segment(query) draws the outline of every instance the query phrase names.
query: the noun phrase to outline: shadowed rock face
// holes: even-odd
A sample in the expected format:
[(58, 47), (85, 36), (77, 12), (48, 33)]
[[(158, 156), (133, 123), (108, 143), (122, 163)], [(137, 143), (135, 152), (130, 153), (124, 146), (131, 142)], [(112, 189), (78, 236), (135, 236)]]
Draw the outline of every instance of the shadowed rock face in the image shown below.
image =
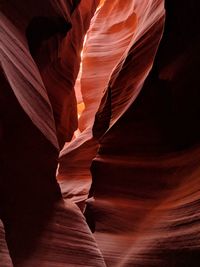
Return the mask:
[(65, 36), (70, 29), (71, 28), (71, 24), (66, 22), (64, 18), (60, 17), (55, 18), (43, 17), (34, 17), (29, 24), (26, 30), (26, 35), (29, 47), (30, 52), (33, 57), (37, 55), (37, 51), (40, 47), (43, 41), (47, 40), (53, 36), (59, 33)]
[[(16, 6), (5, 0), (1, 5), (0, 35), (1, 41), (0, 58), (1, 64), (0, 89), (1, 113), (0, 125), (1, 133), (1, 152), (0, 157), (1, 161), (0, 176), (0, 217), (4, 225), (5, 237), (9, 251), (9, 256), (3, 238), (2, 224), (1, 231), (0, 267), (11, 266), (11, 257), (13, 265), (21, 267), (42, 266), (105, 266), (102, 256), (80, 210), (70, 201), (63, 201), (59, 185), (56, 180), (56, 172), (59, 150), (58, 142), (62, 147), (63, 140), (60, 136), (58, 128), (62, 128), (60, 119), (55, 123), (55, 118), (63, 118), (63, 128), (67, 128), (63, 138), (68, 140), (75, 130), (76, 112), (76, 103), (73, 90), (73, 86), (79, 66), (80, 58), (80, 50), (83, 42), (83, 38), (97, 5), (96, 1), (77, 6), (78, 2), (67, 2), (52, 1), (34, 2), (35, 7), (31, 1), (21, 3)], [(32, 37), (37, 43), (35, 54), (31, 56), (26, 38), (26, 29), (34, 17), (41, 18), (50, 17), (59, 18), (42, 25), (39, 42)], [(61, 27), (59, 23), (67, 25), (68, 21), (77, 26), (67, 34), (66, 30)], [(64, 110), (58, 103), (62, 99)], [(49, 100), (49, 90), (54, 89)], [(61, 116), (67, 110), (68, 117)], [(73, 7), (73, 15), (69, 15), (71, 11), (70, 7)], [(66, 79), (70, 79), (70, 85), (66, 83)], [(62, 92), (66, 92), (63, 99)], [(65, 72), (72, 73), (68, 76)], [(22, 20), (20, 25), (18, 18)], [(65, 57), (60, 56), (66, 53)]]
[[(200, 260), (200, 134), (199, 76), (198, 72), (200, 36), (198, 11), (200, 6), (199, 1), (125, 0), (39, 1), (23, 0), (19, 3), (13, 0), (0, 2), (0, 189), (0, 245), (0, 267), (63, 267), (71, 266), (176, 267), (198, 267)], [(85, 108), (77, 124), (77, 106), (74, 89), (78, 73), (80, 81), (77, 85)], [(77, 127), (79, 131), (72, 137)], [(87, 31), (87, 37), (83, 43)]]
[(6, 237), (10, 253), (13, 258), (20, 256), (24, 257), (29, 255), (32, 251), (35, 244), (35, 240), (44, 225), (44, 221), (50, 212), (55, 202), (61, 199), (61, 193), (58, 185), (55, 179), (55, 172), (57, 164), (58, 151), (53, 147), (35, 126), (34, 126), (17, 101), (5, 77), (1, 77), (2, 90), (1, 91), (2, 102), (1, 109), (2, 118), (1, 119), (3, 131), (3, 139), (1, 149), (1, 217), (4, 224), (6, 232)]
[[(139, 95), (129, 108), (113, 126), (112, 121), (115, 115), (114, 108), (118, 109), (115, 103), (120, 101), (118, 90), (125, 87), (123, 81), (127, 81), (126, 87), (131, 86), (133, 80), (137, 73), (133, 73), (131, 78), (129, 72), (123, 72), (123, 67), (111, 89), (111, 98), (101, 104), (106, 106), (101, 107), (96, 117), (95, 133), (101, 128), (103, 113), (108, 114), (108, 106), (113, 107), (110, 119), (110, 126), (105, 135), (101, 138), (99, 151), (92, 165), (93, 183), (92, 190), (96, 199), (91, 205), (90, 210), (93, 210), (93, 220), (96, 220), (96, 239), (102, 251), (108, 266), (198, 266), (200, 259), (200, 237), (198, 231), (200, 214), (199, 213), (199, 148), (200, 136), (199, 119), (200, 113), (198, 100), (199, 96), (199, 82), (198, 70), (199, 58), (198, 54), (199, 40), (199, 28), (194, 32), (191, 14), (194, 14), (198, 5), (197, 1), (193, 1), (193, 6), (188, 6), (186, 20), (185, 16), (187, 3), (178, 5), (167, 0), (165, 28), (162, 39), (154, 61), (153, 67), (145, 82)], [(124, 69), (134, 69), (134, 45), (125, 63)], [(140, 50), (141, 63), (145, 61)], [(176, 18), (170, 17), (176, 12)], [(190, 28), (193, 33), (190, 39)]]

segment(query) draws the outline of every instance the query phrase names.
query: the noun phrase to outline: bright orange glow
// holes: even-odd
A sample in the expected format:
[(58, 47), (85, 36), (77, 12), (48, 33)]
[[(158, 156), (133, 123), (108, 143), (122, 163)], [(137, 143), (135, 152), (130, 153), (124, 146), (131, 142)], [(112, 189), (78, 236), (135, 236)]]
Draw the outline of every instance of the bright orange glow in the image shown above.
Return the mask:
[(81, 114), (85, 108), (85, 104), (82, 102), (77, 105), (78, 116), (79, 118)]

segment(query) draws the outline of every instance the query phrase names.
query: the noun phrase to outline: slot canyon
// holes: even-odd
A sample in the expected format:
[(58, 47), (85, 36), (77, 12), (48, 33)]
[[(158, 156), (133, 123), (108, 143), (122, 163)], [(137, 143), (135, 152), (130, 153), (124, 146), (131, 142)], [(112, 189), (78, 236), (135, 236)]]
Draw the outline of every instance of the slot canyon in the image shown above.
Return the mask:
[(0, 267), (187, 267), (200, 267), (200, 76), (199, 72), (200, 58), (200, 0), (0, 0), (0, 222)]

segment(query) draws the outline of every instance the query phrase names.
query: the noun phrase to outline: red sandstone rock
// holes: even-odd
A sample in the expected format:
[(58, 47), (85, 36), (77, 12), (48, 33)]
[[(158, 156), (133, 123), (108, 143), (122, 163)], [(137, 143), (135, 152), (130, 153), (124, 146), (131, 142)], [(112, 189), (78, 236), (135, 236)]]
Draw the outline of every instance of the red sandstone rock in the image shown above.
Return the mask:
[[(0, 96), (0, 158), (1, 162), (0, 177), (0, 217), (4, 224), (8, 249), (5, 244), (3, 226), (0, 224), (0, 267), (11, 267), (11, 257), (14, 267), (114, 266), (198, 267), (200, 259), (199, 202), (200, 196), (199, 143), (200, 139), (199, 108), (199, 18), (198, 14), (199, 4), (197, 0), (186, 1), (150, 0), (138, 1), (111, 0), (95, 1), (86, 0), (78, 1), (59, 1), (49, 0), (41, 1), (23, 0), (18, 3), (11, 1), (1, 1), (0, 34), (1, 87)], [(82, 64), (76, 88), (79, 95), (78, 103), (85, 107), (77, 125), (77, 109), (74, 88), (80, 66), (83, 41), (88, 28), (87, 38), (82, 51)], [(66, 143), (59, 157), (59, 167), (57, 166), (58, 154), (65, 141), (70, 141), (78, 125), (78, 129), (71, 142)], [(95, 234), (91, 233), (87, 223)], [(40, 32), (34, 31), (39, 27)], [(99, 8), (95, 11), (100, 1)]]

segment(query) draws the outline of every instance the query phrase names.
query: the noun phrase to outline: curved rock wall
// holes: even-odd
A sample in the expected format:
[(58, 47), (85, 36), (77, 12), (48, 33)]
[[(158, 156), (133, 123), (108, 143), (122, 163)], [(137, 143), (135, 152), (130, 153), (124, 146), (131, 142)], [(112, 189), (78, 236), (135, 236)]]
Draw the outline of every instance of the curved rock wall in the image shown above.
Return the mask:
[[(99, 151), (92, 165), (93, 184), (91, 194), (95, 197), (95, 201), (91, 202), (87, 216), (92, 228), (96, 227), (95, 237), (108, 266), (198, 266), (200, 258), (199, 213), (199, 144), (200, 138), (199, 117), (200, 113), (198, 101), (199, 89), (199, 79), (197, 74), (199, 37), (199, 28), (194, 32), (194, 21), (198, 20), (195, 11), (199, 4), (195, 1), (191, 4), (182, 3), (176, 4), (166, 0), (166, 17), (164, 33), (153, 66), (138, 96), (134, 102), (130, 101), (128, 110), (126, 111), (128, 92), (126, 88), (131, 88), (130, 93), (134, 96), (134, 90), (138, 85), (132, 83), (135, 77), (140, 77), (141, 64), (146, 63), (145, 58), (142, 59), (142, 45), (139, 55), (141, 59), (135, 67), (133, 47), (129, 54), (125, 65), (109, 88), (109, 92), (102, 103), (96, 116), (95, 135), (103, 128), (108, 131), (101, 137)], [(116, 121), (122, 110), (126, 112)], [(131, 76), (127, 69), (135, 70)], [(107, 116), (108, 121), (105, 125), (104, 118)], [(187, 12), (188, 20), (184, 19)], [(151, 34), (151, 29), (145, 40)], [(148, 47), (148, 42), (143, 49)]]
[[(0, 218), (4, 224), (0, 226), (0, 267), (13, 267), (110, 266), (198, 267), (200, 259), (199, 209), (200, 189), (200, 170), (199, 77), (198, 73), (199, 59), (199, 2), (195, 0), (188, 1), (152, 0), (139, 1), (109, 0), (22, 1), (1, 1), (0, 34), (1, 89), (0, 94), (0, 158), (1, 162), (0, 175)], [(77, 106), (74, 89), (81, 63), (78, 88), (81, 93), (79, 103), (85, 108), (77, 124)], [(7, 246), (4, 239), (4, 230)], [(74, 133), (78, 126), (78, 132)]]
[[(63, 201), (59, 185), (56, 180), (56, 172), (59, 148), (63, 146), (64, 141), (69, 139), (76, 128), (76, 102), (73, 89), (79, 66), (81, 49), (85, 32), (94, 13), (98, 1), (84, 1), (79, 6), (77, 1), (22, 1), (16, 5), (16, 1), (1, 1), (0, 55), (1, 65), (0, 79), (1, 83), (0, 100), (0, 142), (1, 146), (0, 157), (1, 162), (0, 175), (0, 215), (5, 231), (5, 237), (9, 251), (9, 255), (6, 249), (2, 226), (0, 228), (1, 234), (0, 267), (11, 266), (10, 256), (14, 266), (24, 267), (33, 266), (79, 266), (83, 265), (94, 266), (105, 266), (102, 256), (80, 210), (70, 201)], [(70, 77), (70, 88), (66, 81)], [(66, 90), (62, 98), (63, 90)], [(72, 27), (72, 31), (67, 32)], [(62, 115), (67, 112), (67, 116)]]

